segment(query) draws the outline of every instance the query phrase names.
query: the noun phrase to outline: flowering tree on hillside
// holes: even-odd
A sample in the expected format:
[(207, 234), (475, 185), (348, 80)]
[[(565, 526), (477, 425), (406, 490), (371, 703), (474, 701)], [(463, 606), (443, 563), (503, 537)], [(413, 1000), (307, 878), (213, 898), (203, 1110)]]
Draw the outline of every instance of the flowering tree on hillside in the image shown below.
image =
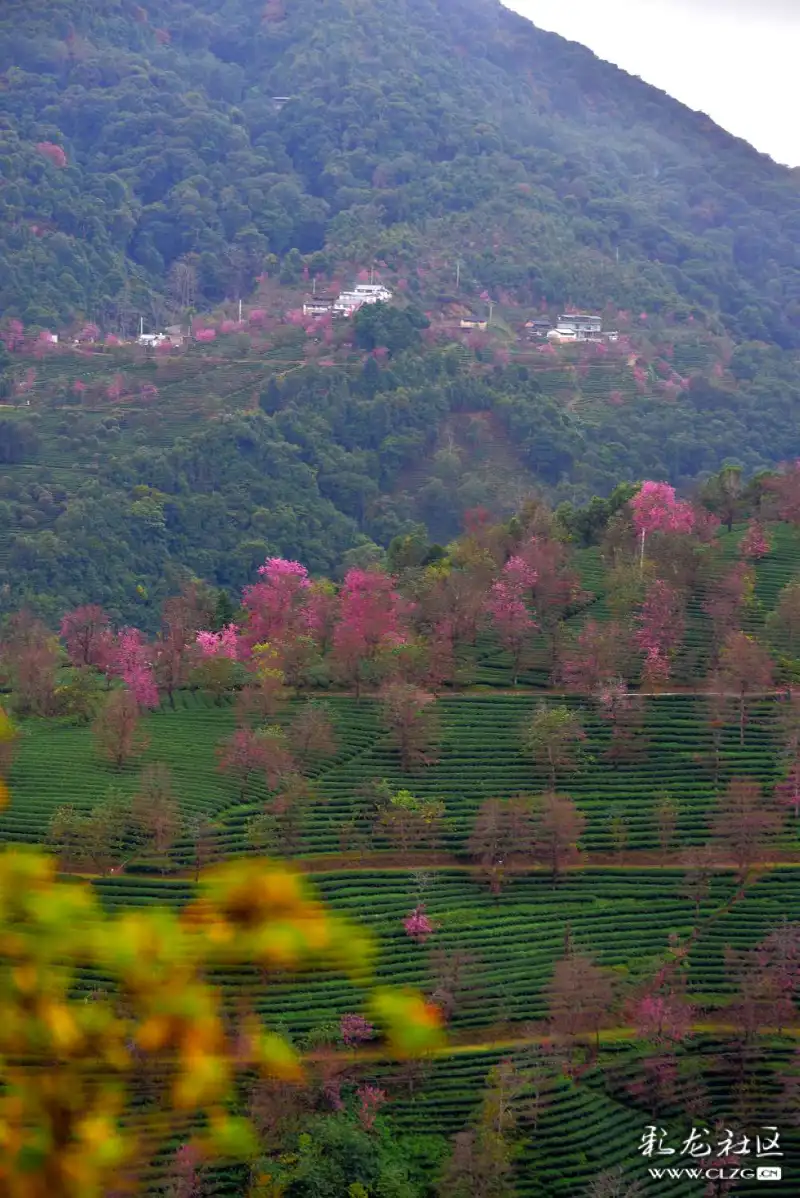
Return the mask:
[(60, 169), (66, 167), (68, 163), (67, 156), (63, 148), (54, 143), (45, 141), (36, 144), (36, 148), (42, 156), (46, 157), (55, 166)]
[(577, 856), (577, 845), (585, 829), (586, 819), (576, 806), (570, 796), (548, 792), (539, 799), (536, 811), (535, 846), (536, 855), (550, 867), (554, 887), (565, 864)]
[(559, 774), (577, 772), (582, 766), (587, 756), (583, 745), (587, 738), (578, 714), (566, 707), (551, 705), (540, 702), (522, 728), (522, 739), (524, 747), (537, 767), (548, 774), (550, 792), (556, 791)]
[(114, 646), (109, 672), (115, 676), (120, 677), (130, 690), (140, 707), (157, 707), (159, 702), (150, 649), (139, 630), (134, 628), (126, 628), (121, 630)]
[(225, 657), (233, 660), (237, 660), (239, 651), (238, 638), (239, 631), (235, 623), (230, 623), (218, 632), (199, 630), (196, 635), (196, 646), (202, 657)]
[(534, 805), (530, 797), (516, 796), (508, 799), (492, 798), (484, 800), (479, 807), (467, 845), (470, 856), (479, 867), (494, 894), (499, 894), (508, 872), (519, 864), (529, 864), (536, 846), (536, 833)]
[(548, 650), (548, 662), (550, 669), (554, 667), (559, 633), (565, 614), (581, 593), (580, 579), (570, 562), (568, 551), (564, 544), (550, 536), (537, 533), (520, 547), (519, 555), (536, 576), (529, 590), (535, 618), (545, 639)]
[(249, 728), (240, 727), (217, 745), (217, 755), (219, 760), (218, 769), (232, 778), (237, 786), (239, 802), (244, 803), (250, 782), (255, 774), (264, 774), (266, 765), (266, 751), (263, 739), (255, 732)]
[(401, 599), (394, 588), (394, 580), (382, 571), (353, 568), (347, 572), (340, 593), (340, 619), (334, 633), (333, 652), (340, 676), (353, 685), (358, 699), (364, 681), (375, 668), (382, 653), (403, 643), (406, 638), (401, 625)]
[(524, 596), (537, 582), (537, 572), (518, 556), (514, 556), (505, 564), (500, 578), (492, 585), (487, 602), (487, 609), (503, 644), (512, 657), (512, 685), (516, 686), (523, 653), (532, 633), (537, 626), (527, 609)]
[(92, 666), (104, 671), (109, 665), (113, 649), (113, 638), (108, 614), (99, 605), (83, 605), (64, 615), (60, 628), (60, 634), (65, 643), (70, 661), (75, 667)]
[(401, 769), (407, 772), (417, 767), (430, 764), (436, 760), (436, 746), (440, 733), (434, 705), (434, 696), (411, 683), (392, 681), (383, 688), (381, 694), (382, 722), (399, 754)]
[(782, 817), (771, 802), (765, 799), (759, 782), (753, 778), (739, 777), (732, 779), (725, 793), (718, 798), (717, 805), (709, 821), (712, 834), (722, 850), (729, 853), (742, 874), (755, 862), (764, 859), (765, 855), (779, 833), (783, 822)]
[(144, 751), (148, 743), (147, 739), (140, 730), (140, 714), (139, 705), (132, 691), (119, 688), (111, 692), (107, 699), (104, 707), (94, 722), (93, 729), (98, 751), (113, 762), (117, 769), (121, 769), (128, 760)]
[(796, 525), (800, 525), (800, 458), (784, 465), (781, 471), (770, 479), (768, 484), (769, 488), (776, 496), (778, 514), (781, 519)]
[(640, 563), (643, 564), (645, 540), (647, 535), (655, 532), (670, 533), (691, 533), (695, 520), (694, 513), (690, 504), (677, 500), (674, 488), (668, 484), (648, 480), (643, 483), (639, 491), (630, 501), (634, 525), (640, 537)]
[(742, 557), (748, 560), (757, 560), (764, 557), (770, 552), (771, 544), (763, 525), (758, 521), (754, 519), (749, 522), (748, 527), (739, 545), (739, 552)]
[(306, 568), (299, 562), (274, 557), (268, 559), (259, 569), (260, 581), (244, 590), (243, 605), (246, 615), (244, 642), (250, 649), (254, 644), (279, 641), (285, 637), (299, 632), (302, 625), (302, 614), (311, 585)]
[(338, 598), (334, 584), (326, 579), (313, 582), (305, 593), (302, 620), (305, 627), (314, 640), (320, 652), (325, 653), (331, 649), (338, 615)]
[(637, 617), (638, 629), (634, 638), (638, 648), (646, 654), (642, 678), (651, 685), (659, 684), (669, 677), (671, 659), (683, 641), (685, 626), (685, 602), (681, 593), (662, 580), (656, 580), (648, 589)]
[(417, 943), (424, 944), (433, 933), (435, 929), (433, 923), (426, 913), (425, 904), (420, 904), (404, 919), (403, 926), (407, 935)]

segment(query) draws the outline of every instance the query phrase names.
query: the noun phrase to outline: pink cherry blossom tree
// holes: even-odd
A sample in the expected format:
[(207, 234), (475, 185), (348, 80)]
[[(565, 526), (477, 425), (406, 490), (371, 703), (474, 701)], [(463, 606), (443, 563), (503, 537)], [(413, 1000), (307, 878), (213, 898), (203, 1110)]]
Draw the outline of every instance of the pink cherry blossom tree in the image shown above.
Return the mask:
[(525, 603), (525, 594), (535, 586), (538, 574), (522, 557), (515, 556), (510, 558), (503, 568), (500, 578), (492, 584), (487, 602), (487, 610), (505, 648), (512, 655), (512, 685), (516, 686), (523, 653), (532, 633), (537, 627)]
[(637, 617), (638, 629), (634, 637), (636, 645), (645, 655), (643, 678), (652, 685), (665, 681), (669, 677), (671, 659), (682, 643), (685, 629), (685, 604), (682, 594), (663, 580), (656, 580), (648, 589)]
[(198, 631), (196, 638), (196, 646), (202, 658), (217, 657), (224, 657), (233, 660), (237, 660), (239, 653), (239, 631), (236, 625), (231, 623), (218, 632), (206, 631)]
[(67, 156), (63, 148), (54, 143), (45, 141), (36, 144), (36, 149), (55, 166), (59, 169), (66, 167), (68, 163)]
[(348, 1013), (341, 1016), (339, 1029), (342, 1040), (348, 1048), (355, 1048), (373, 1038), (375, 1029), (373, 1025), (361, 1015), (354, 1013)]
[(377, 1113), (387, 1100), (386, 1092), (370, 1084), (364, 1084), (356, 1089), (356, 1097), (358, 1101), (358, 1118), (364, 1130), (370, 1131), (374, 1126)]
[(647, 480), (643, 483), (639, 491), (630, 502), (634, 525), (640, 537), (640, 564), (643, 568), (645, 540), (647, 535), (655, 532), (670, 533), (691, 533), (695, 520), (694, 513), (690, 504), (677, 500), (674, 488), (666, 483)]
[(394, 579), (380, 570), (366, 570), (354, 567), (347, 572), (339, 596), (339, 622), (334, 632), (333, 645), (334, 656), (341, 678), (353, 684), (358, 699), (364, 681), (385, 651), (405, 643), (406, 637), (402, 623), (403, 603), (394, 586)]
[(749, 522), (748, 527), (739, 545), (739, 554), (747, 560), (757, 560), (762, 558), (770, 552), (771, 544), (763, 525), (758, 521), (754, 519)]
[(303, 624), (303, 615), (311, 585), (307, 570), (300, 562), (274, 557), (267, 560), (258, 570), (260, 581), (244, 590), (243, 605), (246, 615), (243, 641), (250, 650), (254, 644), (272, 643), (299, 632)]
[(403, 924), (406, 934), (417, 943), (424, 944), (433, 933), (435, 929), (433, 923), (427, 915), (424, 903), (420, 904), (404, 919)]
[(752, 596), (755, 580), (754, 570), (743, 561), (739, 561), (729, 570), (709, 582), (703, 605), (703, 609), (712, 622), (714, 659), (718, 658), (721, 647), (727, 637), (740, 626), (742, 611)]
[(692, 1014), (691, 1007), (674, 996), (655, 993), (647, 993), (634, 1004), (632, 1015), (640, 1037), (654, 1042), (659, 1045), (670, 1043), (680, 1043), (690, 1035)]
[(25, 341), (24, 327), (21, 321), (16, 318), (11, 318), (7, 322), (0, 336), (8, 352), (17, 352), (22, 349)]
[(615, 622), (601, 624), (593, 619), (588, 619), (572, 643), (562, 649), (559, 674), (566, 689), (591, 694), (620, 675), (625, 646), (625, 638), (619, 625)]
[(159, 700), (152, 663), (151, 652), (140, 631), (134, 628), (125, 628), (120, 631), (114, 646), (109, 671), (113, 675), (121, 678), (131, 691), (140, 707), (157, 707)]

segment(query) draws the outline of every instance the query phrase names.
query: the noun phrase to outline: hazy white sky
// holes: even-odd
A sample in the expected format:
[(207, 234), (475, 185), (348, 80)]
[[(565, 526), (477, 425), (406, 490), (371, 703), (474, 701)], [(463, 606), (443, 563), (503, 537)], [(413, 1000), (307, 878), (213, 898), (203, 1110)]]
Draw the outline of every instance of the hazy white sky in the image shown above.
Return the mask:
[(800, 166), (800, 0), (503, 0), (506, 5), (530, 19), (536, 25), (588, 46), (599, 56), (662, 89), (787, 166)]

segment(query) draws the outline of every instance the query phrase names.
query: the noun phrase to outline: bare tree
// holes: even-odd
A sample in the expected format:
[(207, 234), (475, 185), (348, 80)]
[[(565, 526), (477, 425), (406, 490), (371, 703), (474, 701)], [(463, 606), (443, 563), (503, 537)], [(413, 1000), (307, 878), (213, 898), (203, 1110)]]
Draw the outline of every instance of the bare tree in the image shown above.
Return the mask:
[(288, 739), (291, 750), (304, 767), (314, 766), (336, 754), (338, 748), (336, 734), (328, 705), (315, 701), (307, 701), (292, 721), (288, 731)]
[(569, 796), (547, 793), (538, 802), (535, 830), (536, 854), (550, 866), (554, 886), (564, 865), (569, 859), (577, 856), (577, 845), (585, 829), (586, 818)]
[(586, 755), (583, 748), (586, 737), (580, 719), (576, 713), (565, 707), (539, 703), (533, 715), (524, 726), (522, 732), (523, 745), (536, 766), (544, 770), (548, 777), (550, 789), (556, 791), (558, 775), (577, 771), (581, 766)]
[(194, 305), (197, 297), (198, 287), (198, 281), (197, 268), (190, 258), (184, 257), (175, 261), (169, 271), (167, 284), (168, 288), (168, 294), (177, 308), (182, 312)]
[(637, 1180), (630, 1180), (625, 1177), (623, 1168), (620, 1166), (603, 1172), (590, 1182), (585, 1192), (586, 1198), (644, 1198), (645, 1191), (641, 1182)]
[(137, 791), (132, 802), (132, 816), (135, 827), (144, 840), (148, 848), (160, 855), (167, 854), (178, 836), (181, 828), (180, 810), (173, 791), (171, 771), (162, 763), (155, 763), (143, 769)]
[(402, 771), (407, 772), (421, 765), (431, 764), (435, 759), (435, 746), (440, 735), (437, 717), (434, 708), (435, 696), (410, 683), (392, 682), (384, 687), (381, 694), (382, 704), (382, 720), (392, 742), (399, 752)]
[(132, 758), (143, 753), (149, 742), (140, 729), (140, 715), (139, 706), (132, 692), (126, 687), (111, 692), (102, 711), (94, 722), (93, 729), (97, 746), (100, 753), (112, 761), (118, 770)]
[(716, 810), (710, 821), (711, 830), (721, 849), (730, 854), (742, 874), (755, 862), (762, 858), (780, 831), (783, 823), (780, 813), (765, 800), (761, 786), (756, 780), (749, 778), (733, 778), (725, 793), (719, 797)]
[(655, 820), (661, 854), (667, 858), (673, 846), (676, 834), (679, 811), (679, 806), (669, 793), (664, 793), (658, 798), (655, 809)]
[(615, 990), (613, 978), (609, 971), (598, 966), (590, 958), (577, 954), (571, 954), (557, 961), (552, 979), (545, 989), (554, 1030), (571, 1037), (582, 1031), (595, 1031), (597, 1049), (599, 1049), (599, 1030), (611, 1010), (615, 997)]
[(472, 832), (468, 841), (468, 851), (487, 879), (494, 894), (499, 894), (508, 871), (516, 866), (532, 859), (536, 842), (536, 830), (533, 801), (523, 795), (507, 799), (490, 798), (484, 801), (478, 810)]

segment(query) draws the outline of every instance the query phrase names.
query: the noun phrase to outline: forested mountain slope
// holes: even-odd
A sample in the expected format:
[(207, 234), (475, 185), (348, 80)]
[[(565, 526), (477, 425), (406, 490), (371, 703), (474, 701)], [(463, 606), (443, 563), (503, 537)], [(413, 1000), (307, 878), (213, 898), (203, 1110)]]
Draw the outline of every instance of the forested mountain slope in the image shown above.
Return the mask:
[(200, 304), (247, 292), (271, 255), (319, 253), (340, 261), (370, 257), (411, 275), (411, 286), (425, 289), (457, 255), (464, 260), (464, 276), (485, 288), (506, 288), (522, 301), (601, 306), (609, 299), (626, 308), (721, 319), (734, 336), (794, 346), (800, 342), (800, 217), (798, 177), (659, 92), (488, 0), (265, 0), (157, 0), (140, 6), (131, 0), (6, 0), (0, 18), (0, 311), (43, 325), (81, 316), (109, 320), (121, 307), (144, 312), (150, 296), (166, 291), (175, 264), (195, 255)]

